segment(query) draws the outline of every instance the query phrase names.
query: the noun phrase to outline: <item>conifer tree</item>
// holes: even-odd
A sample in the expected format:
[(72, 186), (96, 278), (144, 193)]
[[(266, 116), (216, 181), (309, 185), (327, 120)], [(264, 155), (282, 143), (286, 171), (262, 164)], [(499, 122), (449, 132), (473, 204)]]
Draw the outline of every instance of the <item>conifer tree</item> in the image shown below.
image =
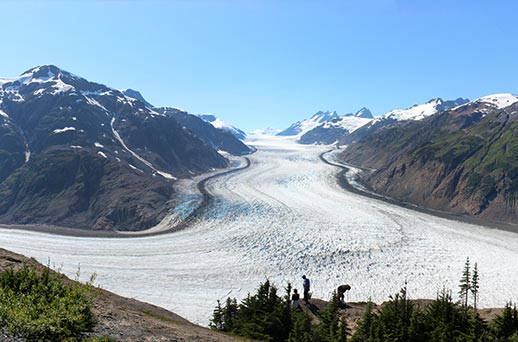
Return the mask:
[(472, 275), (470, 290), (473, 296), (473, 307), (475, 311), (477, 308), (478, 299), (479, 291), (479, 280), (478, 267), (476, 262), (475, 262)]
[(209, 327), (216, 330), (223, 331), (223, 310), (221, 306), (221, 302), (217, 299), (217, 305), (213, 312), (213, 316), (209, 323)]
[(515, 304), (514, 308), (512, 307), (512, 303), (508, 302), (506, 305), (501, 315), (499, 315), (493, 320), (492, 326), (494, 333), (498, 338), (507, 339), (514, 334), (518, 333), (518, 311)]
[(351, 341), (355, 342), (359, 342), (368, 341), (371, 336), (372, 332), (373, 322), (376, 318), (376, 316), (373, 311), (373, 304), (370, 298), (366, 306), (365, 311), (357, 325), (356, 331), (352, 337)]
[(469, 257), (468, 257), (465, 264), (464, 269), (461, 280), (459, 286), (460, 289), (459, 294), (460, 299), (464, 308), (467, 309), (468, 305), (468, 300), (471, 284), (472, 279), (471, 278), (471, 274)]
[(380, 311), (377, 317), (373, 322), (372, 332), (370, 341), (384, 341), (405, 342), (409, 340), (410, 325), (414, 310), (414, 306), (407, 297), (407, 290), (404, 286), (396, 296), (390, 296), (390, 300)]
[(238, 307), (237, 300), (234, 298), (232, 299), (228, 296), (225, 307), (224, 306), (222, 314), (223, 318), (223, 331), (232, 331), (234, 328), (235, 322), (237, 318), (238, 312)]
[(294, 311), (291, 317), (293, 321), (292, 328), (287, 342), (313, 342), (312, 333), (312, 328), (311, 317), (306, 312), (298, 311)]

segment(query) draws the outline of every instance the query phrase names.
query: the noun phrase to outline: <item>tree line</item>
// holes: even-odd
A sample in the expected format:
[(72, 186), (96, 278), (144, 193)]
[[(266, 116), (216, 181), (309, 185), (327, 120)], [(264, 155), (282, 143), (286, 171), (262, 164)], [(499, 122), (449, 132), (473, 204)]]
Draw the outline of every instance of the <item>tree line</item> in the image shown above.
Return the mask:
[(374, 302), (368, 302), (364, 313), (352, 332), (346, 320), (347, 310), (340, 309), (338, 297), (333, 293), (328, 306), (316, 319), (306, 310), (292, 309), (290, 300), (291, 290), (290, 283), (284, 289), (284, 294), (280, 295), (277, 287), (268, 280), (260, 284), (255, 294), (250, 294), (239, 304), (235, 298), (228, 298), (224, 304), (218, 301), (210, 323), (212, 329), (256, 340), (278, 342), (381, 342), (386, 341), (409, 342), (484, 342), (488, 341), (505, 342), (518, 342), (518, 311), (516, 305), (510, 302), (506, 304), (501, 314), (489, 322), (482, 319), (476, 309), (479, 297), (479, 276), (477, 263), (472, 268), (468, 257), (466, 261), (459, 285), (459, 301), (454, 300), (451, 290), (443, 289), (431, 303), (425, 306), (420, 306), (408, 298), (406, 286), (393, 296), (389, 296), (389, 301), (379, 308), (375, 308)]

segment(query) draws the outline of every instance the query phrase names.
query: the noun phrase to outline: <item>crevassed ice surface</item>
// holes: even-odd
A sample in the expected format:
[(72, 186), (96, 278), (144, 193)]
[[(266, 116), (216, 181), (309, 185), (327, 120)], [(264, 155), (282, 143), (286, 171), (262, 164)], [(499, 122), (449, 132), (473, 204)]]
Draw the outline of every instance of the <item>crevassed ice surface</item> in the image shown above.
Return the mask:
[(438, 218), (346, 192), (337, 185), (335, 178), (337, 169), (320, 161), (319, 156), (327, 147), (299, 145), (279, 137), (253, 141), (259, 151), (250, 156), (251, 166), (246, 170), (216, 178), (209, 182), (209, 189), (216, 197), (216, 202), (203, 219), (190, 228), (179, 232), (159, 236), (119, 239), (67, 237), (12, 230), (0, 230), (0, 246), (60, 267), (67, 274), (73, 276), (80, 264), (82, 276), (87, 277), (93, 272), (97, 273), (97, 284), (119, 294), (160, 305), (198, 323), (208, 324), (217, 299), (225, 300), (227, 296), (242, 298), (257, 288), (258, 284), (268, 278), (282, 289), (288, 281), (301, 290), (301, 277), (304, 273), (311, 279), (313, 296), (327, 299), (338, 284), (347, 283), (353, 287), (346, 299), (350, 301), (366, 301), (369, 297), (378, 304), (399, 291), (406, 281), (410, 296), (414, 298), (434, 298), (443, 287), (451, 289), (455, 297), (466, 257), (478, 263), (480, 275), (480, 306), (504, 306), (507, 300), (518, 300), (517, 285), (518, 234)]

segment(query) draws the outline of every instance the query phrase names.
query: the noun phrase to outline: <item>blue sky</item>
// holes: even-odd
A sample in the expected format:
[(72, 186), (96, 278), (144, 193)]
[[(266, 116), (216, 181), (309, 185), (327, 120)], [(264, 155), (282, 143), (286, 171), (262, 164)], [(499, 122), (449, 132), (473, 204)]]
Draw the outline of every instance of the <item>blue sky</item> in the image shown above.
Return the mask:
[(85, 78), (116, 88), (132, 88), (140, 91), (148, 101), (158, 106), (167, 105), (183, 108), (195, 114), (212, 113), (245, 130), (267, 127), (283, 128), (320, 110), (335, 110), (344, 115), (366, 105), (376, 116), (396, 108), (405, 108), (438, 96), (447, 99), (462, 97), (474, 98), (498, 92), (518, 93), (518, 26), (515, 18), (518, 11), (518, 1), (417, 1), (376, 0), (354, 1), (213, 0), (127, 1), (8, 1), (0, 2), (2, 30), (0, 77), (15, 76), (36, 65), (53, 64)]

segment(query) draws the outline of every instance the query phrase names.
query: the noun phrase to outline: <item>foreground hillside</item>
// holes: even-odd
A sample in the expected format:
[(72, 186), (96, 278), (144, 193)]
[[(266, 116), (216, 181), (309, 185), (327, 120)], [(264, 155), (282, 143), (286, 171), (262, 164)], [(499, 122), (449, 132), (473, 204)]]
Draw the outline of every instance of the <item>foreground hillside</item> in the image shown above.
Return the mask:
[[(122, 297), (104, 290), (96, 289), (94, 298), (93, 311), (95, 324), (93, 329), (87, 330), (80, 335), (88, 341), (183, 341), (187, 342), (194, 341), (243, 341), (247, 339), (228, 336), (229, 322), (239, 316), (230, 317), (225, 315), (216, 320), (216, 309), (211, 324), (214, 330), (207, 329), (193, 324), (173, 313), (153, 305)], [(358, 337), (358, 332), (365, 328), (366, 317), (381, 320), (399, 306), (393, 299), (380, 305), (368, 302), (340, 304), (334, 299), (327, 301), (313, 298), (308, 305), (301, 302), (301, 311), (296, 310), (289, 313), (291, 330), (289, 341), (300, 341), (299, 337), (313, 330), (320, 337), (319, 341), (339, 341), (339, 339), (329, 339), (327, 335), (328, 329), (320, 330), (324, 327), (339, 327), (342, 323), (348, 327), (343, 332), (359, 341), (364, 340)], [(261, 305), (255, 314), (245, 319), (254, 319), (263, 314), (271, 318), (282, 313), (283, 307), (289, 310), (291, 303), (285, 301), (284, 297), (273, 285), (267, 292), (261, 291), (269, 282), (260, 285), (256, 295), (250, 295), (238, 308), (241, 316), (247, 306), (252, 311), (254, 305)], [(33, 268), (40, 272), (46, 268), (36, 261), (0, 248), (0, 275), (9, 269), (19, 270), (25, 265)], [(252, 336), (274, 335), (282, 330), (262, 330), (264, 325), (277, 324), (281, 322), (262, 320), (255, 325), (245, 325), (249, 328), (238, 330), (243, 334)], [(479, 309), (478, 313), (483, 321), (489, 322), (502, 315), (503, 309)], [(430, 310), (435, 303), (431, 300), (411, 300), (407, 304), (416, 310)], [(0, 327), (0, 341), (26, 341)], [(450, 307), (462, 313), (456, 303), (448, 302)], [(63, 277), (63, 283), (72, 284), (75, 283)], [(268, 309), (270, 305), (278, 306), (279, 310)], [(314, 327), (301, 326), (302, 321)], [(215, 330), (228, 331), (226, 335)], [(456, 324), (453, 320), (447, 324)], [(337, 320), (329, 320), (334, 316)], [(462, 329), (459, 325), (454, 329)], [(223, 311), (227, 310), (228, 302)], [(513, 324), (512, 329), (517, 330)]]
[(422, 206), (473, 216), (487, 221), (499, 221), (513, 224), (518, 222), (517, 198), (518, 190), (518, 98), (508, 94), (499, 94), (479, 99), (452, 109), (444, 111), (420, 121), (403, 121), (379, 130), (347, 148), (341, 156), (343, 161), (375, 169), (374, 173), (363, 175), (362, 180), (377, 192)]
[[(181, 317), (171, 312), (153, 305), (122, 297), (105, 290), (99, 290), (94, 303), (93, 312), (99, 322), (88, 335), (95, 336), (103, 336), (113, 338), (113, 341), (124, 342), (159, 341), (182, 341), (186, 342), (205, 341), (212, 342), (235, 341), (243, 341), (243, 339), (233, 338), (193, 324)], [(25, 263), (40, 270), (44, 267), (32, 259), (29, 259), (21, 255), (13, 253), (4, 249), (0, 249), (0, 273), (10, 268), (19, 269)], [(19, 339), (0, 329), (0, 341), (24, 341)]]

